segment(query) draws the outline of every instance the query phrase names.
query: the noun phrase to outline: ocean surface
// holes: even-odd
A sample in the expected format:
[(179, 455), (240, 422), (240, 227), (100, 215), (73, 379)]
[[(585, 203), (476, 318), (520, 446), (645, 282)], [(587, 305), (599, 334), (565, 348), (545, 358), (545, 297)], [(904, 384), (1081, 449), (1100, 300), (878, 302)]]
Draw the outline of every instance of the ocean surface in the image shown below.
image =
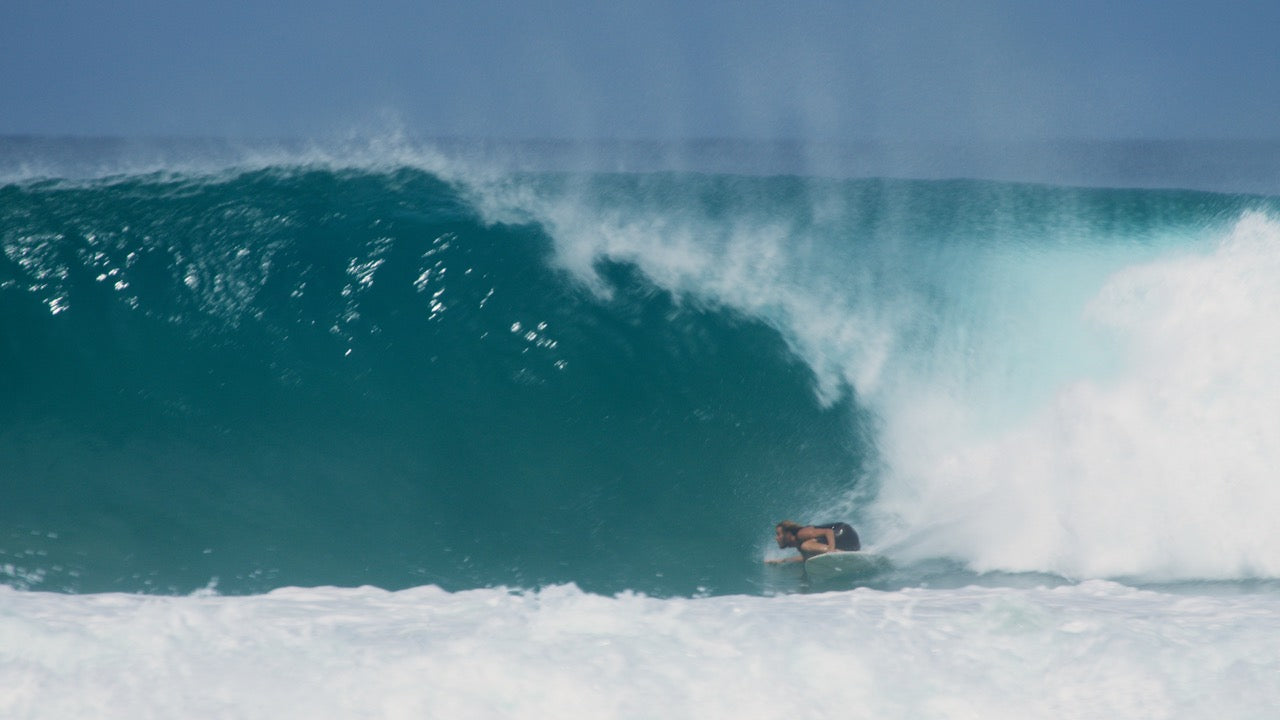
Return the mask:
[[(800, 712), (855, 718), (1269, 718), (1280, 703), (1280, 145), (1261, 143), (1140, 143), (937, 149), (756, 144), (370, 143), (323, 148), (301, 144), (0, 138), (0, 718), (769, 717)], [(832, 586), (813, 586), (771, 541), (775, 521), (851, 521), (887, 569)]]

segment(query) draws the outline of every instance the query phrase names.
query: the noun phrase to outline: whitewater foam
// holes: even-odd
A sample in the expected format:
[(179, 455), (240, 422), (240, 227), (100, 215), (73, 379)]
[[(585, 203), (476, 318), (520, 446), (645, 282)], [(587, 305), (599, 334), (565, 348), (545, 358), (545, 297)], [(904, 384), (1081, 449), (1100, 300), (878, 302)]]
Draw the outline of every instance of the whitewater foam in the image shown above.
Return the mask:
[(1263, 214), (1248, 214), (1206, 252), (1189, 248), (1115, 272), (1080, 314), (1113, 349), (1116, 361), (1109, 373), (1088, 373), (1061, 384), (1039, 409), (1020, 424), (978, 437), (949, 422), (966, 413), (935, 414), (933, 423), (911, 429), (912, 440), (899, 437), (893, 465), (895, 480), (886, 484), (879, 509), (901, 519), (907, 537), (899, 541), (905, 554), (963, 556), (977, 569), (1052, 571), (1073, 577), (1232, 578), (1280, 576), (1279, 531), (1267, 513), (1280, 503), (1280, 485), (1273, 479), (1280, 446), (1280, 382), (1274, 373), (1280, 359), (1280, 294), (1273, 279), (1280, 273), (1280, 224)]
[(671, 717), (775, 717), (801, 706), (810, 712), (859, 717), (1105, 718), (1259, 717), (1280, 703), (1274, 672), (1280, 660), (1280, 618), (1271, 597), (1189, 598), (1094, 582), (1050, 590), (977, 589), (883, 593), (866, 590), (779, 598), (733, 596), (660, 600), (637, 595), (597, 596), (564, 585), (524, 594), (497, 589), (450, 593), (428, 586), (394, 593), (373, 589), (288, 588), (253, 597), (71, 596), (0, 589), (0, 714), (13, 718), (62, 718), (90, 713), (101, 718), (174, 717), (371, 717), (538, 718), (565, 715), (608, 718)]

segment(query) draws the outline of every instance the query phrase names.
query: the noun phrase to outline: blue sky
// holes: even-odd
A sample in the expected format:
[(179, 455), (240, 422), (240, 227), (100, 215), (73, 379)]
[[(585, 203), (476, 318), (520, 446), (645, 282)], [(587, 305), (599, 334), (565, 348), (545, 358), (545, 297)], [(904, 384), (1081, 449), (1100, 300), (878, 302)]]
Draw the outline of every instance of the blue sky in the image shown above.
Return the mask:
[(149, 136), (314, 137), (401, 129), (413, 135), (519, 138), (681, 138), (702, 137), (927, 140), (1078, 138), (1280, 138), (1280, 2), (1018, 2), (1011, 0), (860, 2), (681, 2), (609, 3), (537, 0), (523, 3), (293, 0), (247, 3), (142, 0), (109, 2), (8, 0), (0, 5), (0, 133)]

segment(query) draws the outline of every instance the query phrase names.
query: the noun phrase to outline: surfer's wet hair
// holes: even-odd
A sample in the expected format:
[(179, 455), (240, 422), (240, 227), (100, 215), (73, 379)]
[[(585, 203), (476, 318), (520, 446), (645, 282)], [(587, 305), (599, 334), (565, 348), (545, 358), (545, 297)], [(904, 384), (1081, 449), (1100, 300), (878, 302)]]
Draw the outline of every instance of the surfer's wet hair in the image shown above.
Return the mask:
[(793, 535), (800, 530), (803, 526), (791, 520), (785, 520), (778, 523), (775, 527), (780, 528), (787, 533)]

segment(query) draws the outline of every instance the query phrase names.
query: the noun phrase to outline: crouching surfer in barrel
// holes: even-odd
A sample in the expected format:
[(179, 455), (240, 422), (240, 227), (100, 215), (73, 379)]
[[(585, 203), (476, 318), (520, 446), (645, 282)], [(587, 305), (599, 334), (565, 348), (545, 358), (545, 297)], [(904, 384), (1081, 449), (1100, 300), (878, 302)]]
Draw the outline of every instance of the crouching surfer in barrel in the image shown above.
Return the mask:
[(769, 561), (774, 563), (802, 561), (814, 556), (833, 551), (860, 551), (860, 540), (853, 527), (844, 522), (813, 525), (801, 525), (788, 519), (775, 525), (775, 539), (779, 548), (797, 548), (801, 556)]

